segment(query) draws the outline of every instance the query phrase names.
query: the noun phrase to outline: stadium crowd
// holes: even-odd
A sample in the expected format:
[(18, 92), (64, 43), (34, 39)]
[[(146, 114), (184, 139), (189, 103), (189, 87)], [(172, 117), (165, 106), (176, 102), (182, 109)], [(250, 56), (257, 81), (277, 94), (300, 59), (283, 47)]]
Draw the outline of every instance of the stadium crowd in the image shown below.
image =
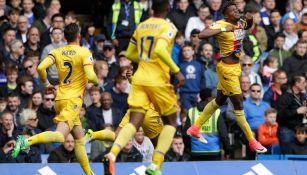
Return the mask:
[[(49, 154), (48, 162), (76, 162), (73, 136), (67, 135), (64, 144), (35, 145), (20, 154), (16, 159), (11, 158), (11, 154), (17, 135), (22, 134), (28, 137), (40, 132), (56, 130), (53, 121), (55, 115), (54, 104), (55, 94), (45, 90), (37, 71), (38, 64), (54, 49), (65, 45), (63, 30), (64, 26), (74, 22), (80, 24), (82, 37), (81, 45), (90, 49), (93, 55), (95, 71), (99, 80), (99, 87), (88, 84), (83, 106), (80, 115), (83, 128), (94, 131), (105, 129), (116, 131), (128, 108), (127, 100), (130, 89), (130, 82), (126, 75), (130, 71), (134, 71), (138, 68), (126, 56), (126, 50), (130, 39), (137, 25), (151, 16), (151, 0), (118, 0), (108, 7), (109, 13), (97, 11), (92, 21), (78, 21), (77, 15), (72, 10), (65, 14), (61, 14), (61, 2), (57, 0), (0, 0), (0, 113), (0, 163), (37, 163), (42, 161), (41, 154)], [(244, 111), (249, 125), (260, 142), (269, 149), (268, 154), (278, 153), (283, 154), (307, 154), (307, 32), (307, 0), (301, 0), (257, 0), (233, 0), (242, 14), (249, 11), (254, 17), (254, 26), (246, 32), (243, 48), (244, 54), (241, 59), (242, 75), (240, 79), (244, 100)], [(229, 101), (212, 115), (211, 119), (203, 125), (202, 132), (209, 143), (203, 144), (186, 136), (186, 131), (194, 122), (207, 103), (216, 96), (217, 78), (215, 66), (220, 56), (216, 38), (201, 40), (197, 36), (203, 29), (211, 26), (223, 16), (220, 10), (223, 0), (170, 0), (171, 8), (168, 18), (178, 29), (172, 52), (172, 58), (186, 78), (186, 84), (176, 91), (178, 99), (177, 130), (171, 148), (165, 157), (166, 161), (245, 159), (255, 159), (255, 153), (249, 150), (246, 140), (236, 123), (232, 105)], [(124, 162), (150, 162), (154, 149), (153, 144), (141, 127), (133, 139), (124, 147), (117, 160)], [(91, 148), (88, 154), (91, 161), (100, 162), (111, 146), (111, 142), (95, 140), (89, 143)], [(58, 82), (57, 68), (51, 67), (48, 71), (48, 79), (55, 86)], [(95, 10), (104, 9), (103, 4), (97, 0)]]

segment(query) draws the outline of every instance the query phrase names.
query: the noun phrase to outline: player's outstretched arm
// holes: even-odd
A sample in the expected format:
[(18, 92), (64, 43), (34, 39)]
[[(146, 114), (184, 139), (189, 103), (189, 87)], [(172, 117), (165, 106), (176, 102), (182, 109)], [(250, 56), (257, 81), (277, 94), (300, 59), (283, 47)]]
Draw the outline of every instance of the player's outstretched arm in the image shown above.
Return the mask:
[(48, 55), (39, 65), (37, 69), (39, 75), (42, 82), (44, 83), (45, 87), (48, 87), (50, 84), (47, 78), (47, 69), (54, 64), (54, 57), (53, 59), (52, 55)]
[(126, 56), (128, 59), (136, 63), (140, 62), (139, 61), (139, 57), (137, 49), (136, 41), (134, 37), (132, 37), (129, 44), (127, 49)]
[(93, 65), (85, 65), (84, 68), (83, 68), (87, 78), (89, 82), (94, 84), (96, 87), (98, 84), (98, 79), (96, 75), (94, 70)]
[(235, 27), (233, 25), (229, 25), (224, 28), (215, 29), (207, 28), (203, 30), (203, 31), (198, 34), (200, 35), (198, 35), (200, 39), (205, 39), (216, 35), (222, 32), (229, 32), (234, 31)]

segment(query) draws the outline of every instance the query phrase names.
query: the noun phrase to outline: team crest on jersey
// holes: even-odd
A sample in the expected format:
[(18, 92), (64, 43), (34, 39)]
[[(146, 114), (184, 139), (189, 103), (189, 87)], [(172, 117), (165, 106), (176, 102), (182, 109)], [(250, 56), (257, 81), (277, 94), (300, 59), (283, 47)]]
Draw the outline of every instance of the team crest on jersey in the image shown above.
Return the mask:
[(91, 56), (93, 55), (89, 56), (89, 58), (88, 58), (90, 62), (93, 62), (93, 56)]
[(168, 31), (167, 34), (167, 35), (169, 38), (173, 38), (174, 34), (172, 31)]

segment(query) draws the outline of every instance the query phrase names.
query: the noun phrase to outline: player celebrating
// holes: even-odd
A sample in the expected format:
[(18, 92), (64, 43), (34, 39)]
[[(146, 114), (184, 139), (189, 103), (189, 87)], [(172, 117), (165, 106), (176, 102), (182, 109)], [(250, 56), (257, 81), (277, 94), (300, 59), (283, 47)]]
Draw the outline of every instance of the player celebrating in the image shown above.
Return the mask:
[(90, 167), (84, 144), (84, 134), (79, 117), (80, 110), (83, 102), (83, 95), (88, 81), (96, 85), (99, 83), (93, 68), (93, 59), (89, 50), (79, 46), (81, 37), (80, 33), (80, 29), (77, 24), (73, 23), (66, 26), (64, 30), (64, 35), (68, 43), (68, 45), (54, 50), (42, 61), (38, 67), (38, 72), (47, 89), (51, 89), (53, 88), (47, 79), (47, 69), (54, 64), (56, 64), (59, 77), (59, 87), (57, 91), (55, 102), (56, 116), (54, 120), (57, 124), (56, 132), (48, 131), (33, 136), (27, 139), (22, 136), (18, 136), (16, 145), (12, 153), (12, 157), (16, 158), (20, 152), (35, 144), (55, 142), (64, 142), (64, 139), (71, 131), (75, 139), (75, 154), (82, 168), (86, 175), (91, 175), (93, 173)]
[(206, 38), (216, 36), (220, 47), (221, 57), (217, 65), (217, 72), (219, 81), (217, 89), (217, 97), (206, 105), (202, 113), (196, 122), (188, 129), (187, 134), (194, 137), (198, 138), (199, 141), (206, 143), (206, 141), (203, 137), (200, 131), (201, 126), (208, 120), (219, 106), (223, 105), (227, 98), (229, 97), (234, 106), (234, 111), (238, 124), (243, 131), (249, 143), (251, 150), (261, 153), (265, 152), (268, 150), (260, 144), (254, 137), (249, 125), (246, 121), (244, 114), (242, 92), (240, 86), (239, 77), (241, 74), (240, 59), (242, 51), (242, 41), (244, 37), (244, 31), (250, 28), (253, 23), (253, 16), (248, 12), (243, 19), (240, 18), (240, 14), (236, 6), (232, 1), (227, 1), (224, 5), (222, 12), (225, 18), (226, 19), (217, 21), (211, 28), (203, 30), (199, 35), (200, 38)]
[(129, 107), (131, 113), (130, 118), (130, 122), (123, 127), (113, 145), (110, 152), (106, 155), (109, 165), (109, 170), (112, 175), (115, 175), (114, 166), (114, 162), (120, 151), (134, 135), (144, 120), (144, 115), (149, 108), (151, 103), (153, 104), (155, 109), (161, 114), (164, 125), (158, 138), (158, 142), (153, 157), (153, 163), (147, 168), (146, 173), (150, 175), (157, 175), (161, 174), (161, 167), (164, 159), (164, 155), (168, 150), (170, 146), (176, 130), (176, 96), (173, 88), (170, 82), (170, 70), (174, 73), (180, 85), (183, 85), (185, 81), (183, 76), (177, 66), (172, 60), (170, 52), (173, 45), (177, 30), (172, 23), (165, 20), (165, 18), (170, 8), (168, 0), (154, 0), (152, 6), (154, 13), (154, 17), (152, 17), (140, 24), (134, 33), (127, 50), (127, 57), (135, 62), (139, 62), (138, 70), (137, 70), (132, 79), (132, 88), (128, 98)]

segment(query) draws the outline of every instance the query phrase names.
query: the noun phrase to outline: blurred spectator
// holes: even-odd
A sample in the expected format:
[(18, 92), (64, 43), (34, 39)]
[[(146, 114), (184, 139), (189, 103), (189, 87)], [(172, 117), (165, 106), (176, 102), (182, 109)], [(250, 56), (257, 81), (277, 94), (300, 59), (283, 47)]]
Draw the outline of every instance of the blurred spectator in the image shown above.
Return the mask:
[(289, 50), (291, 47), (295, 45), (298, 40), (298, 36), (296, 32), (294, 20), (290, 18), (286, 19), (283, 25), (283, 33), (284, 33), (286, 37), (285, 40), (284, 49)]
[(126, 55), (126, 51), (121, 51), (118, 55), (118, 62), (120, 67), (124, 67), (131, 66), (132, 62), (132, 61), (128, 59)]
[(3, 98), (0, 98), (0, 115), (3, 111), (4, 113), (4, 109), (5, 111), (7, 104), (7, 100), (6, 102), (5, 98), (1, 97)]
[(22, 68), (22, 64), (24, 60), (24, 51), (25, 49), (23, 44), (21, 40), (15, 39), (11, 41), (9, 45), (10, 51), (10, 52), (9, 56), (5, 58), (6, 65), (7, 64), (12, 64), (18, 67), (19, 70), (23, 69)]
[(190, 41), (190, 35), (192, 30), (195, 29), (199, 29), (197, 30), (202, 31), (205, 27), (205, 18), (210, 15), (210, 11), (208, 6), (204, 4), (202, 4), (198, 9), (197, 15), (199, 16), (191, 17), (189, 18), (187, 23), (186, 26), (185, 33), (185, 37), (187, 41)]
[(140, 127), (138, 131), (136, 133), (133, 139), (133, 146), (141, 153), (143, 158), (142, 162), (151, 162), (152, 160), (152, 156), (154, 151), (154, 147), (152, 143), (148, 137), (144, 135), (144, 132), (142, 127)]
[[(251, 28), (249, 30), (250, 34), (253, 34), (256, 38), (258, 42), (259, 45), (257, 46), (260, 48), (261, 52), (265, 52), (267, 49), (268, 40), (265, 29), (261, 26), (261, 16), (259, 11), (254, 11), (256, 12), (252, 12), (253, 16), (253, 24)], [(254, 46), (255, 48), (255, 45)]]
[(262, 7), (260, 12), (262, 20), (262, 25), (265, 26), (270, 25), (271, 23), (269, 18), (270, 16), (271, 11), (274, 9), (275, 9), (276, 5), (275, 0), (263, 0), (262, 3)]
[(109, 43), (105, 43), (103, 47), (103, 50), (104, 60), (107, 61), (109, 67), (109, 71), (108, 76), (107, 78), (112, 79), (114, 79), (117, 74), (118, 76), (119, 69), (119, 65), (115, 56), (115, 48), (113, 44)]
[(5, 112), (9, 112), (13, 114), (13, 121), (15, 126), (20, 126), (20, 116), (19, 114), (21, 110), (20, 105), (20, 98), (18, 94), (14, 92), (14, 93), (9, 94), (7, 97), (7, 106)]
[(251, 84), (258, 83), (262, 88), (262, 82), (260, 76), (255, 72), (253, 70), (254, 63), (252, 61), (251, 57), (250, 57), (246, 55), (244, 55), (241, 60), (242, 74), (243, 75), (245, 75), (249, 76), (251, 83)]
[(185, 32), (189, 18), (196, 16), (195, 12), (188, 8), (189, 6), (189, 1), (187, 0), (178, 0), (177, 3), (177, 9), (176, 9), (168, 14), (168, 18), (176, 27), (180, 32), (185, 33)]
[(285, 42), (285, 37), (286, 37), (284, 33), (280, 32), (279, 32), (275, 34), (274, 39), (274, 48), (271, 49), (268, 54), (268, 57), (273, 56), (278, 58), (278, 68), (281, 68), (283, 65), (285, 59), (291, 56), (291, 52), (288, 51), (283, 48), (283, 46)]
[(291, 57), (290, 57), (285, 60), (283, 65), (282, 68), (283, 69), (285, 70), (287, 74), (290, 79), (295, 75), (299, 75), (307, 71), (307, 59), (306, 55), (307, 51), (307, 42), (303, 40), (299, 40), (296, 44), (295, 48), (295, 52), (293, 53)]
[(39, 39), (40, 35), (39, 30), (35, 27), (31, 27), (28, 31), (27, 36), (27, 40), (25, 44), (24, 43), (25, 47), (25, 55), (27, 56), (32, 53), (29, 52), (33, 52), (38, 51), (40, 53), (42, 48), (41, 48), (39, 43), (40, 37)]
[(184, 60), (179, 65), (181, 73), (185, 76), (186, 82), (180, 89), (180, 101), (184, 109), (189, 109), (196, 106), (198, 98), (197, 97), (199, 93), (204, 87), (204, 69), (202, 65), (194, 58), (194, 52), (193, 48), (191, 44), (187, 44), (183, 46), (182, 51), (183, 58)]
[[(66, 42), (64, 42), (64, 34), (62, 29), (60, 28), (53, 28), (51, 32), (52, 43), (44, 47), (41, 56), (41, 61), (45, 59), (49, 53), (55, 49), (63, 46), (66, 45)], [(58, 75), (56, 66), (54, 63), (48, 70), (48, 77), (50, 82), (54, 84), (57, 84), (58, 80)]]
[[(120, 119), (122, 118), (123, 114), (125, 114), (128, 108), (128, 104), (127, 100), (128, 98), (128, 94), (126, 93), (128, 86), (128, 80), (127, 78), (120, 75), (119, 75), (115, 77), (114, 86), (109, 92), (110, 92), (112, 100), (112, 107), (119, 109), (121, 114)], [(115, 129), (116, 129), (118, 125), (113, 124)]]
[[(281, 15), (279, 11), (275, 9), (271, 11), (270, 16), (270, 25), (268, 25), (264, 26), (268, 40), (268, 46), (267, 51), (269, 51), (275, 47), (277, 47), (280, 48), (280, 47), (276, 45), (276, 34), (282, 31), (282, 28), (280, 23), (281, 17)], [(274, 45), (274, 40), (275, 42), (275, 46)], [(285, 36), (284, 37), (285, 39)]]
[(198, 36), (200, 32), (200, 30), (198, 29), (193, 29), (191, 32), (190, 37), (189, 35), (190, 41), (191, 43), (194, 51), (194, 55), (197, 57), (201, 56), (200, 55), (199, 51), (200, 51), (201, 38), (200, 40)]
[(34, 5), (34, 0), (23, 0), (22, 3), (22, 7), (23, 9), (22, 14), (27, 17), (28, 21), (27, 25), (28, 28), (31, 27), (31, 26), (36, 19), (37, 17), (34, 16), (33, 10), (35, 3)]
[(110, 38), (112, 39), (112, 43), (116, 48), (117, 53), (118, 53), (123, 50), (126, 50), (128, 46), (130, 38), (132, 37), (133, 33), (137, 26), (140, 22), (142, 15), (143, 11), (143, 7), (138, 1), (132, 0), (121, 0), (117, 2), (115, 2), (112, 6), (112, 13), (109, 17), (109, 24), (110, 24), (108, 28)]
[(51, 8), (56, 10), (58, 14), (59, 12), (60, 14), (61, 8), (61, 4), (60, 0), (51, 0), (49, 6)]
[[(229, 158), (230, 148), (230, 144), (226, 124), (223, 116), (220, 109), (218, 109), (205, 124), (202, 125), (201, 133), (208, 142), (206, 145), (198, 141), (197, 139), (193, 138), (190, 139), (190, 145), (186, 145), (187, 147), (191, 147), (191, 152), (192, 160), (196, 161), (199, 160), (221, 160), (222, 156), (222, 145), (224, 150), (224, 158), (227, 159)], [(200, 97), (201, 101), (197, 105), (197, 106), (188, 110), (188, 117), (185, 128), (189, 128), (197, 119), (201, 113), (206, 104), (211, 101), (214, 97), (210, 89), (205, 89), (200, 92)]]
[[(88, 48), (89, 49), (93, 48), (95, 43), (95, 31), (96, 29), (94, 25), (92, 24), (94, 23), (89, 23), (84, 26), (82, 31), (81, 32), (82, 37), (81, 41), (81, 45), (84, 47)], [(65, 18), (65, 22), (66, 26), (68, 22), (66, 22), (67, 21), (71, 18), (73, 17), (69, 16), (66, 15)], [(70, 23), (72, 23), (71, 19), (69, 22)]]
[(113, 83), (112, 79), (107, 78), (108, 76), (109, 71), (109, 67), (106, 61), (100, 60), (96, 60), (98, 61), (95, 61), (94, 67), (98, 80), (101, 91), (109, 91), (113, 87)]
[(62, 15), (63, 14), (58, 13), (54, 14), (51, 18), (51, 24), (49, 28), (43, 33), (41, 33), (40, 40), (41, 48), (43, 48), (49, 44), (53, 43), (52, 42), (52, 36), (50, 34), (53, 30), (53, 28), (58, 28), (63, 30), (64, 28), (64, 16)]
[(177, 32), (175, 39), (175, 40), (172, 50), (172, 58), (174, 62), (178, 65), (179, 65), (180, 59), (181, 58), (180, 55), (183, 44), (184, 46), (185, 39), (183, 33), (179, 31), (180, 32)]
[(0, 55), (5, 59), (4, 61), (6, 65), (9, 63), (10, 63), (8, 58), (9, 58), (10, 54), (10, 44), (14, 39), (15, 41), (16, 35), (16, 33), (15, 29), (11, 28), (12, 27), (8, 27), (4, 29), (2, 39), (4, 40), (0, 40)]
[(6, 4), (6, 0), (0, 0), (0, 9), (1, 13), (0, 17), (3, 16), (7, 16), (10, 9), (11, 8), (7, 5)]
[(210, 89), (214, 91), (214, 94), (216, 94), (217, 85), (218, 83), (218, 79), (215, 66), (216, 65), (216, 61), (214, 57), (213, 47), (210, 43), (206, 43), (201, 46), (201, 56), (197, 58), (204, 66), (204, 71), (205, 87)]
[(301, 18), (298, 24), (297, 25), (297, 29), (300, 30), (302, 29), (307, 30), (307, 8), (305, 7), (301, 12)]
[(278, 58), (273, 56), (269, 56), (265, 61), (264, 59), (263, 67), (260, 71), (261, 73), (262, 83), (263, 85), (265, 90), (272, 84), (273, 80), (273, 74), (278, 68)]
[(260, 45), (258, 40), (254, 34), (250, 33), (248, 33), (252, 31), (249, 30), (245, 36), (243, 40), (244, 45), (243, 46), (243, 50), (245, 54), (245, 56), (251, 57), (253, 63), (257, 63), (259, 58), (260, 58), (261, 54), (261, 50)]
[(44, 88), (44, 87), (43, 83), (42, 83), (37, 71), (37, 66), (32, 60), (28, 59), (24, 61), (23, 66), (26, 72), (25, 71), (26, 75), (27, 76), (31, 77), (31, 79), (33, 83), (33, 89), (36, 90), (43, 90)]
[[(131, 65), (127, 65), (129, 66), (124, 66), (120, 68), (119, 76), (120, 75), (126, 77), (127, 75), (128, 74), (132, 76), (133, 72), (133, 66)], [(129, 94), (129, 93), (131, 89), (131, 85), (129, 81), (127, 81), (127, 84), (124, 92), (128, 94)]]
[[(35, 4), (33, 10), (34, 16), (38, 18), (39, 19), (41, 19), (46, 16), (46, 11), (47, 7), (45, 3), (46, 0), (35, 0), (34, 3)], [(32, 25), (33, 27), (33, 24)]]
[(1, 35), (2, 33), (4, 28), (6, 27), (10, 27), (14, 29), (16, 31), (17, 31), (17, 27), (18, 21), (20, 14), (20, 10), (15, 8), (11, 8), (7, 17), (8, 17), (8, 20), (5, 24), (5, 22), (1, 24)]
[(247, 100), (243, 102), (244, 110), (247, 122), (248, 122), (253, 132), (256, 133), (260, 125), (265, 122), (264, 113), (266, 109), (270, 108), (270, 105), (266, 102), (264, 102), (261, 98), (261, 85), (257, 84), (258, 83), (253, 83), (250, 87), (250, 96)]
[(245, 0), (233, 0), (233, 1), (236, 5), (240, 13), (240, 14), (244, 14), (245, 10), (246, 4)]
[(22, 10), (21, 5), (21, 0), (10, 0), (9, 4), (12, 8), (16, 8), (20, 10), (21, 11)]
[[(97, 115), (96, 113), (97, 118), (93, 121), (96, 125), (97, 130), (100, 130), (101, 126), (102, 126), (105, 124), (112, 124), (116, 130), (116, 128), (117, 128), (123, 116), (123, 115), (122, 111), (117, 108), (115, 104), (113, 107), (113, 103), (112, 105), (114, 99), (109, 92), (103, 92), (101, 95), (101, 99), (102, 109)], [(127, 98), (126, 101), (127, 103)], [(116, 96), (115, 98), (117, 98)]]
[(13, 65), (9, 65), (8, 67), (7, 65), (6, 72), (7, 82), (5, 86), (0, 87), (0, 91), (1, 97), (7, 97), (8, 95), (9, 94), (17, 90), (17, 84), (18, 72), (19, 72), (17, 67)]
[[(79, 20), (78, 22), (77, 17), (74, 11), (70, 10), (72, 11), (67, 12), (65, 16), (65, 26), (72, 23), (76, 23), (79, 24)], [(94, 31), (95, 33), (95, 30)]]
[(277, 131), (278, 125), (276, 122), (277, 111), (273, 108), (268, 108), (265, 112), (264, 116), (265, 118), (265, 123), (261, 124), (258, 129), (258, 139), (260, 143), (268, 149), (268, 154), (270, 154), (272, 145), (277, 144), (279, 143), (277, 135)]
[(170, 149), (165, 155), (165, 161), (175, 162), (180, 161), (189, 161), (190, 157), (190, 155), (185, 152), (185, 147), (182, 136), (178, 135), (175, 135), (173, 139), (172, 144)]
[(94, 44), (93, 44), (92, 48), (90, 48), (93, 54), (94, 59), (99, 60), (103, 60), (104, 58), (103, 50), (104, 46), (104, 45), (106, 38), (104, 34), (100, 34), (95, 36)]
[(243, 101), (247, 100), (250, 96), (250, 90), (251, 82), (249, 76), (245, 75), (241, 75), (240, 78), (240, 84), (242, 92), (243, 100)]
[(51, 19), (54, 14), (59, 13), (56, 10), (49, 7), (46, 11), (46, 15), (41, 19), (36, 20), (33, 24), (33, 25), (31, 26), (39, 28), (38, 29), (40, 34), (41, 34), (47, 31), (51, 25)]
[(68, 134), (66, 138), (64, 143), (59, 147), (52, 151), (51, 152), (49, 155), (48, 159), (48, 163), (65, 163), (78, 162), (77, 157), (76, 159), (74, 147), (75, 145), (73, 136), (70, 134)]
[(0, 133), (0, 147), (3, 147), (8, 141), (13, 140), (17, 137), (17, 130), (15, 128), (13, 121), (13, 115), (9, 112), (3, 112), (2, 114), (1, 112), (0, 125), (1, 130)]
[(43, 102), (39, 107), (37, 111), (37, 116), (39, 121), (38, 124), (38, 128), (42, 130), (43, 131), (45, 131), (50, 128), (54, 126), (53, 118), (54, 118), (56, 114), (55, 112), (54, 105), (55, 95), (46, 91), (45, 91), (43, 95)]
[[(123, 147), (121, 151), (118, 155), (116, 159), (116, 162), (142, 162), (143, 156), (142, 158), (142, 154), (133, 146), (132, 140), (131, 140), (125, 145), (127, 146)], [(93, 161), (94, 162), (101, 162), (104, 156), (104, 153), (96, 157)]]
[(290, 154), (307, 155), (307, 141), (306, 143), (307, 130), (306, 126), (297, 126), (295, 129), (295, 141), (290, 144)]
[(295, 23), (298, 23), (300, 20), (302, 13), (301, 15), (302, 8), (303, 10), (302, 5), (302, 0), (292, 0), (287, 2), (290, 4), (288, 4), (289, 10), (286, 14), (284, 14), (282, 18), (281, 23), (284, 24), (285, 20), (289, 18), (293, 19)]
[(263, 100), (267, 102), (272, 106), (270, 107), (276, 108), (276, 105), (278, 100), (283, 93), (282, 86), (286, 84), (287, 84), (287, 75), (285, 71), (280, 69), (273, 73), (273, 83), (264, 94), (263, 99)]
[(277, 112), (278, 110), (277, 121), (279, 126), (278, 129), (278, 136), (281, 148), (281, 153), (285, 154), (289, 153), (290, 149), (289, 145), (294, 141), (295, 137), (295, 127), (296, 127), (302, 124), (304, 115), (307, 113), (307, 108), (304, 104), (305, 97), (304, 97), (303, 93), (306, 87), (306, 77), (299, 75), (297, 75), (292, 78), (290, 82), (290, 86), (285, 93), (282, 94), (280, 98), (278, 98), (277, 105)]
[(214, 22), (219, 20), (223, 18), (223, 16), (221, 10), (222, 0), (207, 0), (208, 6), (209, 4), (210, 12), (213, 17)]
[(28, 26), (29, 21), (28, 23), (28, 18), (25, 16), (21, 15), (20, 17), (19, 15), (17, 28), (16, 39), (22, 40), (21, 41), (24, 43), (26, 43), (28, 38), (27, 37), (28, 30), (29, 24)]
[(37, 111), (39, 107), (43, 102), (43, 93), (40, 91), (34, 91), (32, 94), (31, 99), (29, 100), (26, 108), (33, 109), (31, 110)]
[(94, 124), (92, 127), (93, 130), (96, 131), (100, 130), (100, 126), (97, 126), (95, 125), (97, 116), (101, 111), (101, 92), (100, 88), (93, 86), (93, 87), (89, 89), (89, 91), (91, 102), (92, 104), (86, 108), (86, 115), (90, 121), (90, 122)]
[(31, 96), (33, 92), (33, 82), (31, 77), (26, 75), (24, 76), (23, 76), (18, 80), (19, 82), (18, 84), (20, 88), (19, 96), (20, 98), (20, 107), (21, 109), (25, 108), (28, 102), (31, 98)]

